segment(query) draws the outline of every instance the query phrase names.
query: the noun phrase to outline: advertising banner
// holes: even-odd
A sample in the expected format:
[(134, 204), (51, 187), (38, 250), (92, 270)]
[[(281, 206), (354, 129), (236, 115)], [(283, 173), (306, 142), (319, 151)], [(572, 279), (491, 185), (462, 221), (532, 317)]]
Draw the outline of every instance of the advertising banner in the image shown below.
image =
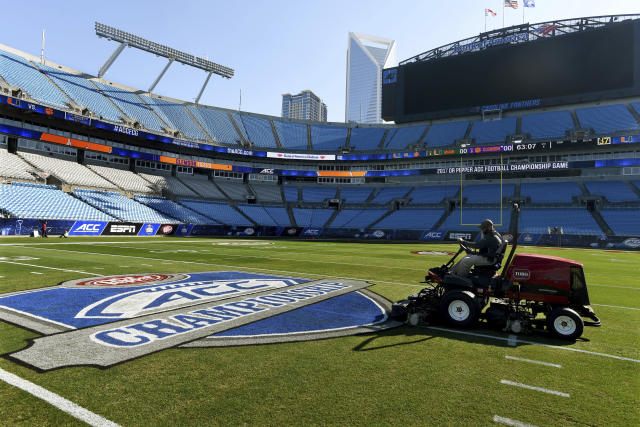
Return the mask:
[(161, 224), (158, 229), (156, 234), (159, 235), (173, 235), (175, 232), (178, 226), (177, 224)]
[(174, 234), (174, 235), (179, 236), (187, 236), (190, 234), (193, 227), (193, 224), (182, 224), (178, 226), (177, 227), (177, 228)]
[(103, 235), (137, 235), (140, 231), (143, 225), (139, 223), (119, 222), (109, 222), (102, 232)]
[(435, 241), (443, 240), (446, 234), (446, 231), (438, 230), (427, 230), (429, 231), (424, 231), (421, 237), (420, 236), (420, 240), (431, 241), (437, 240)]
[(142, 225), (138, 234), (140, 236), (155, 236), (160, 226), (160, 224), (152, 223), (146, 223)]
[(304, 237), (319, 237), (322, 233), (323, 229), (319, 227), (305, 227), (300, 235)]
[(101, 221), (76, 221), (73, 225), (69, 231), (69, 236), (98, 236), (102, 234), (107, 225), (107, 222)]
[(475, 240), (479, 233), (478, 231), (448, 231), (445, 236), (445, 240), (450, 241), (456, 241), (460, 238), (469, 241), (475, 241)]

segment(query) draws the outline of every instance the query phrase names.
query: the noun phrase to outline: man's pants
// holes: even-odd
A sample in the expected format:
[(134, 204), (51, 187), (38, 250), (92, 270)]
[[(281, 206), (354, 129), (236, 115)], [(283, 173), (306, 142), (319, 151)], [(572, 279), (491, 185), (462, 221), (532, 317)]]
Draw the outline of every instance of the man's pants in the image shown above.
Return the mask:
[(454, 265), (453, 270), (452, 268), (453, 273), (459, 276), (464, 277), (468, 276), (471, 269), (473, 265), (483, 266), (484, 265), (491, 265), (494, 263), (484, 256), (476, 255), (467, 255)]

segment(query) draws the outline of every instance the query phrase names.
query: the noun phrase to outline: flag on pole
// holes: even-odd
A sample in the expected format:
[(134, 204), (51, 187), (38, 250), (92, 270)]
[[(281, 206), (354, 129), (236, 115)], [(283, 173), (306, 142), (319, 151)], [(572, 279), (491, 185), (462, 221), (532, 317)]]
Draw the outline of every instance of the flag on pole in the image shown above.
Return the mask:
[(498, 14), (490, 9), (485, 9), (485, 16), (492, 16), (494, 17)]
[(504, 0), (504, 7), (507, 8), (512, 8), (517, 9), (518, 7), (518, 1), (516, 0)]
[(535, 6), (535, 0), (523, 0), (524, 6), (525, 7), (534, 8)]

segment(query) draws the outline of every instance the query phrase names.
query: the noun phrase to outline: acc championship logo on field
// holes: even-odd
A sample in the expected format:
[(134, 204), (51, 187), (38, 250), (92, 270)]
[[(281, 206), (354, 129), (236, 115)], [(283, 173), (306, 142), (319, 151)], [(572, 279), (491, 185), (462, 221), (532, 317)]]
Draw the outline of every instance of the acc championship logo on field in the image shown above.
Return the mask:
[(80, 279), (65, 282), (57, 286), (18, 293), (0, 295), (0, 319), (38, 332), (44, 335), (31, 341), (28, 347), (7, 356), (12, 359), (40, 370), (86, 365), (107, 367), (171, 347), (210, 347), (307, 340), (369, 332), (400, 325), (386, 317), (392, 305), (389, 301), (364, 289), (369, 283), (355, 280), (316, 280), (235, 272), (205, 272), (178, 274), (136, 274)]

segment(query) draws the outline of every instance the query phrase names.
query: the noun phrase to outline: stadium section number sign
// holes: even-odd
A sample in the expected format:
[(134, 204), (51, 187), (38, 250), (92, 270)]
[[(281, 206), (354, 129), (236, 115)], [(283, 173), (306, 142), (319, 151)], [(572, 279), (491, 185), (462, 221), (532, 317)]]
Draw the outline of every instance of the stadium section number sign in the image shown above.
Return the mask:
[(210, 347), (308, 340), (341, 336), (374, 331), (400, 325), (388, 319), (391, 302), (365, 289), (370, 283), (356, 280), (316, 280), (228, 271), (178, 274), (134, 274), (72, 280), (56, 286), (24, 292), (0, 295), (0, 319), (45, 334), (32, 340), (27, 348), (7, 355), (11, 359), (43, 371), (64, 367), (89, 365), (105, 368), (154, 352), (174, 347)]

